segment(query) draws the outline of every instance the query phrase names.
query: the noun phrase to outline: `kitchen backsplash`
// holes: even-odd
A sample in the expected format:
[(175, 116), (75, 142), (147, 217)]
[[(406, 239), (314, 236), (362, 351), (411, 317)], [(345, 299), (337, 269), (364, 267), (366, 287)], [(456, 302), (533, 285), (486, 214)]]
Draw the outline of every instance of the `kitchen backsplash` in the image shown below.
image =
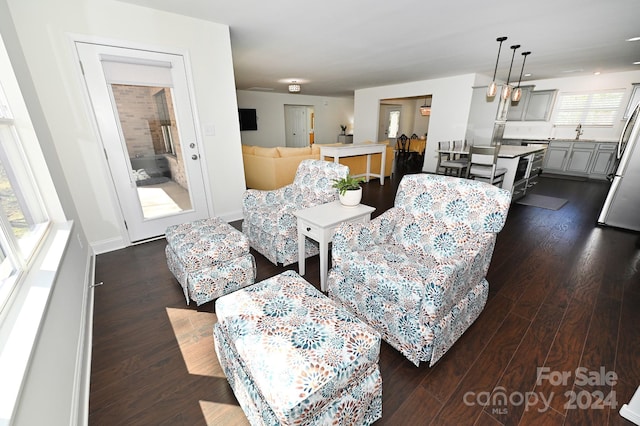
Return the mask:
[[(575, 139), (577, 130), (573, 127), (561, 126), (554, 126), (552, 122), (530, 122), (507, 122), (505, 127), (504, 138), (521, 139)], [(612, 127), (596, 127), (582, 126), (583, 132), (579, 139), (586, 140), (609, 141), (614, 141), (618, 139), (621, 133), (624, 122), (621, 121)]]

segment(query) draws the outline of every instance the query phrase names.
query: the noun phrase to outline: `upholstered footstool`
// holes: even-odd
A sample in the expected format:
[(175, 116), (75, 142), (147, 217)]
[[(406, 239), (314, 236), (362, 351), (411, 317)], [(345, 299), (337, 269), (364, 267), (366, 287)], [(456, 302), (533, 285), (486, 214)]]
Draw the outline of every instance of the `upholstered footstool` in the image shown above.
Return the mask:
[(254, 283), (255, 277), (255, 261), (249, 250), (248, 239), (240, 232), (227, 223), (218, 218), (213, 217), (168, 227), (165, 234), (167, 242), (165, 251), (168, 267), (183, 288), (187, 304), (192, 300), (198, 305), (208, 302), (223, 295)]
[(215, 350), (221, 365), (241, 407), (252, 425), (324, 425), (328, 424), (369, 425), (382, 416), (382, 382), (378, 365), (380, 342), (379, 334), (319, 291), (293, 271), (286, 272), (220, 298), (214, 303), (218, 321), (214, 328)]

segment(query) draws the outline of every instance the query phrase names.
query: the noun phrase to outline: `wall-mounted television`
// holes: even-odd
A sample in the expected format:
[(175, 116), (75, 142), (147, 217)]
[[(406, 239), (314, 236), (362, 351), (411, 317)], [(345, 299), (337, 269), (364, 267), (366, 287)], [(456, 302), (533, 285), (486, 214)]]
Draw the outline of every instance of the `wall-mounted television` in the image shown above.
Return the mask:
[(240, 129), (242, 131), (253, 130), (257, 130), (257, 120), (256, 109), (238, 109), (239, 113)]

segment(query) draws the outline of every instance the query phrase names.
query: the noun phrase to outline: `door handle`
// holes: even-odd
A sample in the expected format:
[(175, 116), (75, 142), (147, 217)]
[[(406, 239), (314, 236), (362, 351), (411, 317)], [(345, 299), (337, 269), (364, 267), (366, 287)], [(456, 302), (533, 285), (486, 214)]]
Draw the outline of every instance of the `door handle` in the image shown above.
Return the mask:
[(198, 159), (198, 155), (194, 154), (193, 154), (191, 158), (193, 159), (191, 160), (196, 160)]

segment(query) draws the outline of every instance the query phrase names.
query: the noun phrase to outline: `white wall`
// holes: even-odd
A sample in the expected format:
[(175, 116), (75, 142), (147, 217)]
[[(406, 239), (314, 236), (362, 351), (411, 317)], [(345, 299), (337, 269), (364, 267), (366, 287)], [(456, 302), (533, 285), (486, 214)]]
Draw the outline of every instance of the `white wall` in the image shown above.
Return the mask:
[(353, 120), (353, 97), (325, 97), (297, 94), (268, 93), (255, 91), (247, 91), (237, 90), (238, 108), (255, 108), (258, 120), (258, 131), (241, 131), (242, 144), (270, 147), (285, 145), (285, 134), (284, 105), (291, 105), (313, 106), (315, 117), (315, 143), (337, 143), (337, 136), (341, 133), (340, 124), (348, 125), (347, 133), (351, 132)]
[(241, 197), (245, 187), (240, 146), (240, 137), (229, 31), (227, 26), (132, 5), (111, 0), (66, 0), (63, 7), (58, 3), (45, 0), (7, 0), (35, 87), (39, 95), (68, 184), (89, 242), (100, 252), (102, 247), (118, 248), (127, 243), (101, 146), (94, 128), (82, 87), (82, 82), (72, 52), (71, 35), (75, 34), (117, 41), (121, 40), (143, 46), (168, 47), (174, 50), (188, 52), (193, 80), (197, 118), (199, 126), (212, 125), (215, 129), (214, 135), (199, 134), (206, 160), (213, 214), (228, 218), (238, 218), (241, 214)]
[[(640, 71), (613, 73), (597, 75), (581, 76), (542, 80), (526, 81), (527, 85), (534, 84), (536, 90), (544, 90), (557, 89), (556, 103), (562, 93), (615, 89), (622, 89), (626, 90), (619, 113), (619, 118), (613, 127), (595, 127), (583, 126), (583, 134), (580, 139), (594, 139), (600, 141), (613, 141), (618, 139), (624, 124), (623, 115), (630, 97), (633, 83), (640, 83)], [(508, 122), (505, 128), (504, 138), (529, 138), (544, 139), (548, 138), (565, 139), (574, 139), (576, 134), (574, 126), (555, 127), (553, 123), (555, 116), (555, 107), (549, 122)]]
[[(87, 378), (83, 373), (85, 349), (91, 347), (86, 345), (87, 319), (91, 312), (88, 301), (90, 296), (89, 279), (91, 251), (81, 225), (74, 201), (49, 130), (49, 124), (40, 104), (40, 95), (36, 90), (30, 77), (30, 70), (25, 60), (6, 0), (0, 0), (0, 29), (28, 111), (53, 186), (44, 185), (40, 178), (43, 173), (43, 166), (34, 164), (39, 186), (52, 190), (60, 201), (65, 218), (75, 221), (72, 234), (56, 274), (53, 286), (30, 359), (17, 410), (11, 423), (17, 426), (38, 424), (61, 425), (74, 424), (73, 419), (77, 416), (78, 403), (87, 397), (80, 386)], [(35, 312), (23, 313), (34, 319)], [(57, 212), (52, 212), (55, 221), (59, 220)]]
[(435, 172), (437, 161), (435, 151), (437, 147), (437, 141), (444, 140), (464, 139), (466, 131), (472, 96), (472, 87), (478, 84), (478, 77), (474, 74), (469, 74), (439, 79), (428, 80), (356, 90), (355, 94), (354, 141), (377, 140), (379, 117), (379, 104), (381, 99), (387, 99), (417, 96), (427, 94), (432, 94), (431, 112), (425, 157), (424, 171)]

